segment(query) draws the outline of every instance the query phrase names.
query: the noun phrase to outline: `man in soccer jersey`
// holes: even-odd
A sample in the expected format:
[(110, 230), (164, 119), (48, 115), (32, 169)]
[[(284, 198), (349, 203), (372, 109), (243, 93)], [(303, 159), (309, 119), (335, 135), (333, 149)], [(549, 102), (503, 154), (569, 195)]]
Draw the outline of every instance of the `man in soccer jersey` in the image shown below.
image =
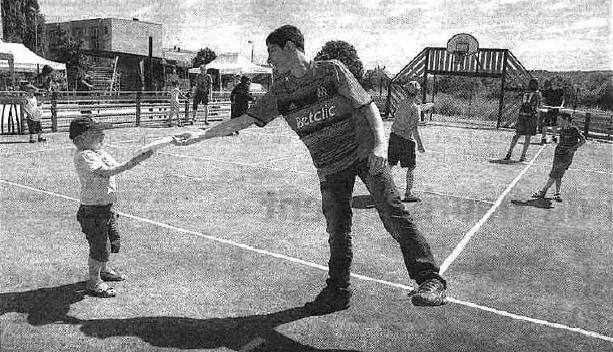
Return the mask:
[(411, 295), (412, 304), (420, 306), (437, 306), (445, 303), (446, 282), (439, 274), (439, 270), (428, 243), (418, 230), (409, 213), (405, 209), (392, 178), (387, 161), (387, 145), (382, 121), (376, 105), (344, 65), (337, 60), (309, 61), (304, 56), (304, 37), (298, 28), (287, 24), (271, 32), (267, 38), (268, 60), (277, 74), (271, 90), (240, 117), (226, 121), (204, 132), (189, 132), (176, 136), (176, 145), (189, 145), (208, 138), (226, 136), (253, 124), (262, 127), (281, 114), (308, 148), (319, 175), (323, 212), (326, 219), (330, 245), (329, 275), (326, 286), (313, 301), (306, 304), (305, 308), (313, 314), (324, 314), (348, 308), (351, 295), (350, 284), (350, 267), (352, 259), (351, 227), (352, 223), (352, 194), (356, 176), (363, 181), (373, 198), (384, 226), (399, 244), (409, 274), (420, 286)]

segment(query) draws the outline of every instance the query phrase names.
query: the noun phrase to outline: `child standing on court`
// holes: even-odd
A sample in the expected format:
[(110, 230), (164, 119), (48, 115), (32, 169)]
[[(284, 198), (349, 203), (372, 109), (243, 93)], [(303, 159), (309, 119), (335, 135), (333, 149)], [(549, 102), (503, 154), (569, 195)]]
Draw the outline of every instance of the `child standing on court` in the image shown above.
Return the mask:
[(38, 136), (38, 142), (44, 142), (47, 140), (42, 137), (42, 131), (41, 122), (42, 114), (41, 103), (37, 99), (35, 92), (39, 90), (32, 85), (25, 85), (26, 95), (26, 101), (24, 105), (24, 109), (27, 116), (27, 120), (29, 135), (29, 143), (36, 143), (35, 137), (36, 133)]
[(170, 111), (168, 119), (168, 126), (171, 127), (172, 123), (173, 117), (176, 117), (177, 121), (179, 127), (183, 126), (182, 125), (181, 119), (179, 115), (180, 107), (180, 99), (187, 99), (180, 89), (180, 85), (178, 80), (172, 81), (172, 88), (170, 91)]
[(389, 139), (388, 156), (388, 161), (390, 168), (394, 166), (399, 162), (402, 168), (407, 168), (405, 197), (401, 200), (404, 202), (420, 202), (420, 199), (412, 194), (412, 189), (414, 177), (413, 172), (416, 165), (416, 157), (415, 150), (416, 144), (419, 151), (423, 153), (425, 150), (418, 130), (418, 126), (420, 115), (420, 109), (418, 108), (417, 101), (418, 94), (421, 90), (420, 84), (415, 81), (410, 81), (404, 87), (407, 94), (407, 98), (401, 101), (396, 111), (394, 121), (391, 127), (391, 131)]
[(523, 150), (519, 160), (521, 162), (525, 161), (527, 151), (531, 141), (531, 137), (537, 134), (537, 126), (539, 118), (538, 118), (542, 100), (541, 92), (539, 90), (538, 80), (535, 78), (531, 78), (528, 85), (528, 90), (522, 94), (522, 101), (516, 125), (516, 130), (515, 134), (512, 138), (511, 144), (504, 160), (510, 160), (512, 155), (513, 150), (517, 143), (521, 135), (525, 135)]
[(111, 127), (110, 123), (103, 123), (90, 116), (80, 116), (71, 121), (69, 136), (77, 148), (74, 158), (74, 162), (81, 186), (80, 191), (80, 206), (76, 217), (89, 244), (89, 257), (88, 262), (89, 278), (86, 284), (86, 291), (92, 296), (104, 298), (114, 297), (116, 294), (113, 288), (108, 285), (105, 281), (124, 281), (124, 276), (116, 271), (108, 264), (110, 253), (118, 253), (120, 246), (120, 236), (118, 232), (116, 223), (118, 215), (114, 210), (113, 205), (117, 200), (115, 175), (132, 168), (152, 155), (152, 151), (145, 152), (137, 155), (127, 162), (120, 164), (112, 157), (102, 149), (105, 135), (103, 130)]
[(576, 150), (586, 142), (585, 138), (577, 127), (572, 125), (572, 115), (568, 113), (562, 113), (558, 115), (557, 122), (559, 129), (559, 144), (555, 147), (553, 165), (549, 175), (549, 178), (544, 187), (540, 190), (533, 194), (533, 198), (544, 198), (548, 189), (556, 182), (556, 192), (553, 199), (561, 203), (563, 199), (560, 193), (562, 177), (571, 164)]

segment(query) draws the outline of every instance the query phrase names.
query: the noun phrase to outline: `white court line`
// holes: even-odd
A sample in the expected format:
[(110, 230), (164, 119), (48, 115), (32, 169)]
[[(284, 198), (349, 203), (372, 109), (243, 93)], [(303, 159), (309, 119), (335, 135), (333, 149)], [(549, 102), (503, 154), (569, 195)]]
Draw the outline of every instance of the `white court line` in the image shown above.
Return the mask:
[[(233, 246), (255, 253), (261, 254), (324, 271), (328, 272), (328, 267), (294, 257), (288, 256), (282, 254), (256, 248), (252, 246), (190, 230), (122, 212), (119, 212), (122, 216), (177, 232), (192, 235), (212, 241)], [(528, 317), (469, 302), (449, 297), (447, 297), (448, 302), (488, 312), (511, 319), (533, 323), (556, 329), (574, 332), (584, 335), (591, 338), (602, 340), (613, 343), (613, 338), (593, 331), (573, 327), (566, 325)], [(79, 199), (44, 190), (0, 179), (0, 183), (2, 183), (16, 187), (73, 201), (78, 203)], [(377, 283), (387, 286), (398, 288), (404, 290), (412, 291), (413, 287), (384, 280), (377, 279), (363, 275), (351, 273), (351, 277), (365, 281)]]
[(306, 153), (298, 153), (300, 154), (296, 154), (284, 157), (272, 159), (270, 159), (255, 163), (252, 165), (259, 165), (267, 163), (274, 163), (276, 162), (285, 160), (301, 156), (307, 156), (310, 154)]
[(528, 170), (532, 164), (544, 149), (542, 145), (538, 151), (528, 164), (515, 178), (506, 188), (498, 198), (493, 205), (479, 221), (467, 232), (451, 254), (447, 257), (440, 267), (440, 273), (443, 274), (462, 252), (470, 240), (474, 235), (485, 223), (497, 209), (501, 205), (503, 200), (512, 189), (519, 181)]
[(424, 193), (439, 195), (444, 196), (457, 198), (470, 200), (478, 202), (480, 202), (488, 204), (494, 204), (494, 202), (486, 200), (469, 197), (456, 195), (445, 193), (426, 190), (418, 189), (414, 189), (414, 191)]
[(11, 156), (15, 155), (28, 154), (43, 152), (55, 151), (60, 150), (69, 149), (73, 149), (77, 148), (73, 145), (69, 145), (71, 146), (66, 146), (62, 147), (54, 148), (41, 149), (26, 151), (22, 153), (14, 153), (9, 156)]

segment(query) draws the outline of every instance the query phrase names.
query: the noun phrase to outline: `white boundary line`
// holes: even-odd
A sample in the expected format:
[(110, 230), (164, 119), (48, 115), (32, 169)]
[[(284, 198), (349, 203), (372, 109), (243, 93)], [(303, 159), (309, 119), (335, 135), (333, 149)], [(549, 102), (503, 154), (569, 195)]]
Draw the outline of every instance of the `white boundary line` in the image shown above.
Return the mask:
[(489, 204), (494, 204), (494, 202), (487, 200), (480, 199), (469, 197), (445, 193), (426, 190), (420, 189), (414, 189), (415, 192), (419, 192), (423, 193), (432, 194), (449, 197), (464, 199)]
[[(289, 256), (256, 248), (252, 246), (229, 240), (224, 239), (156, 221), (125, 213), (118, 212), (123, 216), (139, 221), (181, 233), (188, 234), (203, 238), (208, 240), (233, 246), (252, 252), (272, 257), (328, 272), (328, 267), (294, 257)], [(613, 338), (593, 331), (573, 327), (563, 324), (528, 317), (469, 302), (449, 297), (447, 297), (449, 302), (480, 310), (516, 320), (523, 321), (556, 329), (578, 333), (588, 337), (613, 343)], [(78, 199), (52, 192), (0, 179), (1, 183), (24, 189), (57, 197), (76, 202), (78, 202)], [(351, 273), (351, 277), (362, 280), (381, 284), (383, 285), (411, 291), (414, 287), (388, 281), (373, 278), (363, 275)]]
[(440, 267), (440, 273), (443, 274), (462, 252), (471, 239), (479, 230), (497, 209), (501, 205), (503, 200), (512, 189), (519, 181), (532, 165), (536, 159), (544, 149), (542, 145), (539, 150), (524, 169), (517, 175), (496, 200), (493, 205), (479, 221), (467, 232), (451, 254), (443, 262)]

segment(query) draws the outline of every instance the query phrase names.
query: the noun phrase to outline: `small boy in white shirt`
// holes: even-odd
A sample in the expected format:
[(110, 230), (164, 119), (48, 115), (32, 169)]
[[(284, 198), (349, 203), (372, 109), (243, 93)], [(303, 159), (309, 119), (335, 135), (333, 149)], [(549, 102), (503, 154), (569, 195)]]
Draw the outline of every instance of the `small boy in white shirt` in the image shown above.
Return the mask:
[(92, 296), (104, 298), (114, 297), (116, 294), (113, 288), (107, 285), (105, 281), (123, 281), (125, 277), (108, 265), (110, 254), (119, 252), (120, 238), (116, 225), (118, 215), (113, 208), (113, 204), (117, 201), (115, 175), (132, 168), (152, 155), (154, 151), (148, 151), (137, 155), (127, 162), (120, 164), (115, 159), (102, 149), (105, 136), (103, 130), (111, 127), (110, 123), (103, 123), (90, 116), (82, 116), (74, 119), (70, 125), (70, 138), (77, 148), (74, 158), (74, 162), (81, 186), (80, 191), (80, 198), (81, 204), (77, 214), (77, 219), (89, 243), (89, 279), (86, 284), (86, 291)]
[(172, 82), (172, 88), (169, 93), (170, 93), (170, 110), (168, 118), (168, 126), (171, 127), (173, 118), (176, 117), (178, 125), (180, 128), (182, 125), (181, 119), (179, 115), (180, 107), (180, 99), (188, 99), (182, 92), (179, 87), (180, 86), (179, 81), (176, 80)]
[(47, 140), (42, 137), (42, 128), (41, 126), (42, 110), (35, 94), (39, 90), (32, 85), (25, 85), (26, 97), (26, 101), (24, 105), (24, 110), (27, 116), (27, 120), (29, 135), (29, 143), (36, 143), (35, 136), (38, 133), (38, 142), (44, 142)]

